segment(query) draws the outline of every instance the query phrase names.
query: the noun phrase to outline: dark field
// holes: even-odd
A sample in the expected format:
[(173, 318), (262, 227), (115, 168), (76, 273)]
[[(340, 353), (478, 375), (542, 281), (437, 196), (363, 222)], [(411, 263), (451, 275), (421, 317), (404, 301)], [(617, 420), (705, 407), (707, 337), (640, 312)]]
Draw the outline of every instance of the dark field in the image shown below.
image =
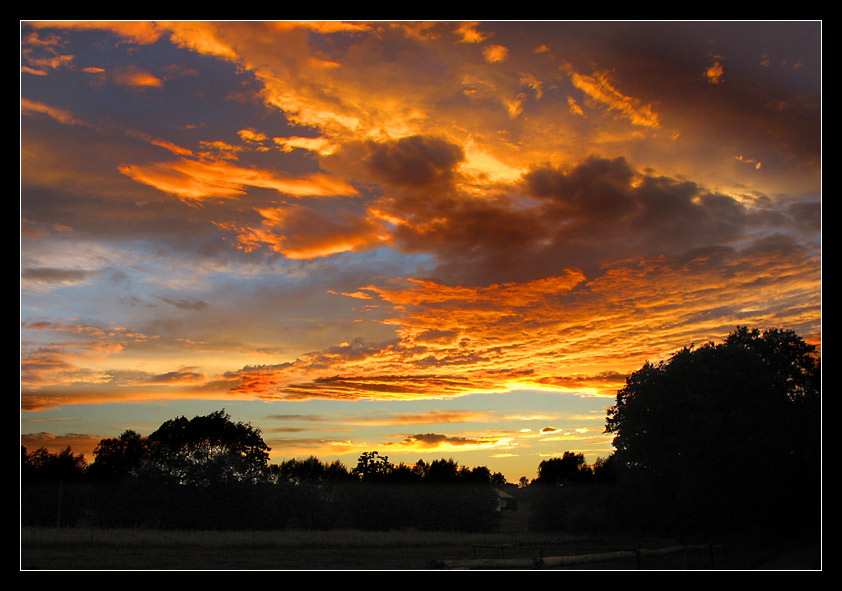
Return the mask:
[[(745, 540), (712, 546), (694, 541), (687, 552), (676, 540), (606, 536), (597, 537), (531, 533), (522, 528), (522, 516), (509, 515), (504, 523), (503, 532), (492, 534), (473, 534), (409, 531), (377, 532), (356, 531), (198, 532), (175, 531), (25, 528), (21, 532), (21, 571), (70, 570), (429, 570), (449, 568), (539, 570), (559, 569), (576, 570), (762, 570), (774, 569), (810, 570), (819, 568), (819, 543), (807, 548), (802, 544), (786, 544)], [(566, 565), (549, 565), (554, 557), (603, 554), (600, 560)], [(676, 550), (665, 554), (634, 554), (634, 550), (654, 550), (663, 548)], [(534, 560), (543, 556), (546, 564), (538, 566)]]

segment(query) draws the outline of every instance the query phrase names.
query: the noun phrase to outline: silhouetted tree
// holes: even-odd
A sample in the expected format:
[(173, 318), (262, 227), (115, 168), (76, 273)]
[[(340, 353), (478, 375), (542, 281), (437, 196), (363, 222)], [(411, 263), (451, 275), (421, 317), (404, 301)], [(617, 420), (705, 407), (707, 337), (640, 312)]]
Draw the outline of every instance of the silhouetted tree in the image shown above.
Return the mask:
[(25, 446), (21, 445), (21, 483), (24, 484), (31, 482), (35, 475), (35, 467)]
[(21, 523), (25, 525), (45, 525), (62, 527), (76, 523), (84, 513), (86, 504), (85, 478), (87, 466), (83, 454), (74, 454), (69, 446), (57, 453), (52, 453), (42, 447), (29, 454), (22, 445), (21, 488)]
[(51, 453), (44, 447), (39, 448), (30, 454), (26, 453), (26, 449), (22, 446), (22, 461), (28, 475), (32, 476), (35, 480), (63, 481), (67, 482), (81, 479), (86, 474), (87, 464), (83, 454), (74, 454), (70, 446), (59, 452)]
[(492, 483), (492, 474), (490, 470), (487, 466), (477, 466), (470, 469), (465, 475), (468, 482), (472, 484), (476, 484), (480, 485)]
[(342, 462), (336, 461), (328, 464), (323, 462), (313, 455), (303, 460), (293, 458), (282, 462), (276, 469), (279, 477), (295, 484), (326, 482), (336, 482), (346, 480), (352, 476)]
[(390, 483), (399, 484), (419, 484), (422, 480), (422, 473), (417, 469), (417, 465), (409, 465), (401, 463), (393, 466), (389, 475), (388, 479)]
[(205, 416), (197, 416), (190, 420), (181, 417), (167, 421), (149, 436), (150, 454), (144, 465), (146, 475), (156, 475), (174, 483), (207, 486), (218, 483), (233, 482), (257, 482), (263, 479), (267, 474), (269, 448), (263, 440), (260, 430), (247, 423), (233, 422), (224, 409)]
[(451, 484), (456, 482), (460, 475), (459, 467), (456, 461), (451, 458), (449, 459), (441, 458), (432, 461), (427, 468), (425, 481), (434, 484)]
[(428, 470), (429, 465), (422, 460), (424, 459), (420, 459), (413, 465), (413, 472), (417, 474), (421, 479), (425, 478)]
[(682, 349), (666, 361), (656, 364), (648, 363), (628, 377), (606, 419), (606, 431), (614, 434), (614, 461), (652, 506), (652, 513), (674, 525), (686, 528), (769, 523), (769, 512), (777, 512), (776, 518), (806, 510), (812, 520), (817, 515), (807, 508), (808, 496), (819, 497), (820, 372), (816, 349), (791, 331), (775, 330), (761, 332), (740, 327), (722, 343)]
[(143, 463), (149, 456), (149, 446), (146, 439), (133, 430), (126, 430), (118, 438), (108, 438), (101, 440), (94, 450), (95, 459), (89, 468), (89, 475), (95, 479), (118, 479), (129, 475), (141, 467)]
[(598, 457), (595, 461), (591, 468), (592, 470), (594, 481), (600, 483), (613, 482), (616, 476), (616, 472), (614, 456), (613, 454), (606, 457)]
[(568, 482), (581, 482), (592, 476), (592, 471), (590, 467), (586, 465), (584, 454), (565, 451), (562, 457), (551, 458), (540, 462), (538, 469), (538, 477), (535, 482), (536, 484), (547, 485), (562, 485)]
[(383, 480), (390, 474), (393, 469), (393, 465), (389, 460), (387, 456), (382, 456), (376, 451), (364, 452), (359, 456), (357, 466), (352, 470), (352, 474), (366, 481)]

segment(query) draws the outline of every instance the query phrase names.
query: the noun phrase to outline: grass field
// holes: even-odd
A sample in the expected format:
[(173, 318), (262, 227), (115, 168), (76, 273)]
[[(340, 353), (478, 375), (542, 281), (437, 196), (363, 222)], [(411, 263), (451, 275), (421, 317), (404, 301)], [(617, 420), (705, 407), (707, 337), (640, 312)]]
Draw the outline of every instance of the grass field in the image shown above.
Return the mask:
[[(656, 549), (676, 545), (676, 540), (625, 538), (600, 538), (555, 534), (535, 534), (510, 528), (495, 534), (468, 534), (409, 531), (375, 532), (356, 531), (194, 532), (177, 531), (25, 528), (21, 532), (21, 571), (116, 570), (170, 571), (175, 570), (431, 570), (438, 568), (462, 568), (534, 570), (533, 562), (536, 557), (580, 556), (640, 548)], [(785, 554), (780, 546), (765, 545), (761, 547), (742, 544), (708, 551), (676, 552), (660, 556), (629, 557), (553, 567), (571, 570), (744, 570), (761, 568)], [(815, 568), (805, 564), (779, 567), (796, 569)]]
[[(26, 570), (112, 570), (116, 569), (189, 570), (345, 569), (354, 570), (431, 569), (438, 565), (470, 560), (495, 560), (485, 568), (508, 568), (498, 560), (532, 559), (541, 555), (547, 556), (594, 553), (627, 546), (628, 542), (611, 542), (557, 535), (464, 534), (408, 531), (394, 532), (333, 531), (323, 532), (297, 531), (263, 532), (178, 532), (142, 530), (28, 529), (21, 531), (21, 569)], [(636, 568), (635, 560), (626, 560), (616, 564), (589, 564), (587, 568)], [(709, 558), (701, 555), (696, 563), (710, 569)], [(680, 561), (667, 568), (682, 568)]]

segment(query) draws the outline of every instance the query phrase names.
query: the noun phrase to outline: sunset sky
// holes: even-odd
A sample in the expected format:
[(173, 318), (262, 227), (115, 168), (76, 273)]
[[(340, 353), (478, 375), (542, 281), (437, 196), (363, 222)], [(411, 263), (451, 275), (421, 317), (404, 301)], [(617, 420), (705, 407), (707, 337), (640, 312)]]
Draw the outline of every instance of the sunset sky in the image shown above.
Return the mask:
[(502, 472), (510, 482), (535, 477), (539, 462), (567, 451), (584, 453), (589, 462), (612, 453), (611, 438), (603, 433), (606, 412), (627, 374), (689, 345), (721, 340), (738, 326), (792, 329), (811, 343), (821, 344), (821, 22), (102, 22), (21, 22), (20, 133), (21, 440), (28, 450), (71, 448), (93, 462), (93, 446), (130, 428), (146, 436), (168, 419), (219, 410), (261, 429), (273, 462), (312, 456), (353, 467), (362, 451), (377, 451), (395, 463), (445, 458)]

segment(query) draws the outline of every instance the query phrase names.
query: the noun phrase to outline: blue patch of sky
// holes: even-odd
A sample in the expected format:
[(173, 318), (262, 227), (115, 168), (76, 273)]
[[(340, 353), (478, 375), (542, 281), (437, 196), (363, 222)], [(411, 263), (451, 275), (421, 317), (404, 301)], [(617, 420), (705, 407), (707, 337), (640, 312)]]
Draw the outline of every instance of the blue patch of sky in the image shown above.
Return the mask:
[[(67, 109), (90, 121), (105, 123), (119, 121), (121, 125), (136, 128), (153, 135), (160, 135), (176, 143), (211, 139), (236, 140), (238, 130), (248, 127), (257, 127), (270, 136), (283, 136), (297, 134), (281, 112), (268, 110), (259, 102), (251, 100), (262, 86), (252, 73), (231, 62), (177, 47), (164, 38), (153, 44), (143, 45), (115, 43), (116, 39), (110, 33), (86, 31), (67, 34), (65, 52), (74, 55), (72, 66), (50, 71), (47, 76), (21, 75), (22, 97)], [(128, 65), (146, 71), (163, 81), (163, 86), (134, 87), (115, 84), (111, 76)], [(80, 70), (87, 67), (104, 68), (106, 73), (88, 73)]]

